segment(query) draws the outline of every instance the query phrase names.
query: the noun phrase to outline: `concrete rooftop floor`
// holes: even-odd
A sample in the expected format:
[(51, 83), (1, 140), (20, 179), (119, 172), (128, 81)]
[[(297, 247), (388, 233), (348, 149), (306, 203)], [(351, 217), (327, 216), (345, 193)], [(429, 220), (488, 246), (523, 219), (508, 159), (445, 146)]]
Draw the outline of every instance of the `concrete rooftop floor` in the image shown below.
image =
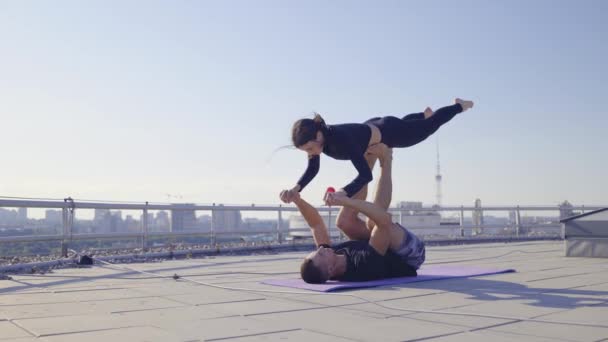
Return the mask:
[[(80, 341), (384, 341), (608, 341), (608, 259), (564, 258), (562, 242), (523, 242), (519, 243), (427, 247), (427, 264), (463, 264), (492, 267), (514, 268), (518, 272), (490, 276), (414, 283), (405, 285), (345, 291), (335, 294), (251, 292), (216, 288), (189, 282), (183, 279), (161, 278), (108, 265), (57, 270), (43, 275), (15, 275), (12, 280), (0, 280), (0, 341)], [(261, 290), (298, 291), (260, 284), (263, 279), (297, 277), (301, 259), (306, 253), (294, 252), (268, 255), (233, 256), (166, 261), (161, 263), (129, 264), (124, 266), (164, 276), (177, 274), (185, 278), (221, 286)]]

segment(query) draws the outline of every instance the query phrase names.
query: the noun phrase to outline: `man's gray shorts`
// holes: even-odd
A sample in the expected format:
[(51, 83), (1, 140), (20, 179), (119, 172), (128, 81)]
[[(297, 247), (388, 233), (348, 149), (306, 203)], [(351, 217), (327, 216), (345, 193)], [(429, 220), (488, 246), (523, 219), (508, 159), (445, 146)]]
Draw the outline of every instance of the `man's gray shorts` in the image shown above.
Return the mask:
[(404, 230), (404, 237), (401, 245), (395, 253), (405, 259), (408, 264), (416, 269), (417, 269), (424, 263), (425, 259), (425, 247), (424, 242), (411, 232), (399, 224), (395, 223)]

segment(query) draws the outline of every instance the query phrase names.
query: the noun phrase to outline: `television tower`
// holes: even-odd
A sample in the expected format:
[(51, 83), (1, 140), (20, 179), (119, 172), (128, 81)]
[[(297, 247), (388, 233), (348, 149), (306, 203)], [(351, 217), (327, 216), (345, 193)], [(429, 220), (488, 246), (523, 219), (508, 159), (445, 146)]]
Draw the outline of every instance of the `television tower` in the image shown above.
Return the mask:
[(441, 185), (442, 177), (440, 171), (439, 149), (438, 145), (438, 138), (436, 143), (437, 149), (437, 166), (435, 179), (436, 181), (436, 202), (437, 206), (441, 207), (442, 202)]

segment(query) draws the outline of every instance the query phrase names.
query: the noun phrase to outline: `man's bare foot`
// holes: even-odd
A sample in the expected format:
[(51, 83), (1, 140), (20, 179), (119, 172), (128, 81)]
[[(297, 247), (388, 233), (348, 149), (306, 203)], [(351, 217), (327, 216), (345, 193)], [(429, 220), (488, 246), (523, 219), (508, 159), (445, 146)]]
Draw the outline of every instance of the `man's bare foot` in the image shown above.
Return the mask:
[(386, 145), (382, 143), (378, 143), (368, 147), (367, 152), (366, 150), (367, 153), (376, 157), (380, 159), (392, 158), (392, 149), (390, 148)]
[(345, 204), (350, 199), (345, 192), (341, 191), (333, 193), (326, 193), (324, 200), (325, 200), (326, 205), (330, 206), (334, 206), (336, 205), (341, 206)]
[(426, 109), (424, 111), (424, 118), (427, 119), (433, 115), (434, 113), (434, 112), (430, 107), (426, 107)]
[(380, 166), (383, 167), (385, 166), (387, 162), (390, 163), (392, 162), (393, 149), (382, 143), (378, 143), (368, 147), (366, 154), (367, 154), (366, 159), (373, 158), (377, 158), (380, 163)]
[(460, 104), (463, 110), (463, 112), (473, 107), (474, 106), (474, 102), (472, 101), (464, 100), (459, 98), (455, 98), (455, 103)]
[(382, 153), (381, 148), (382, 147), (378, 145), (382, 145), (382, 143), (380, 143), (376, 144), (370, 145), (366, 151), (366, 154), (369, 155), (369, 158), (372, 158), (372, 155), (374, 158), (378, 158), (378, 156)]

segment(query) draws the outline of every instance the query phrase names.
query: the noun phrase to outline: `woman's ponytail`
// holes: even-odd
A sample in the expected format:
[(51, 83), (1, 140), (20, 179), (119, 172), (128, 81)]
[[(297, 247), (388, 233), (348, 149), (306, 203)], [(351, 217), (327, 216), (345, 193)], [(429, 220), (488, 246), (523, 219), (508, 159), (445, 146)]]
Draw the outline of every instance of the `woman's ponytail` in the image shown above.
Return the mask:
[(320, 114), (315, 112), (315, 117), (314, 115), (313, 122), (315, 123), (315, 127), (323, 133), (325, 134), (327, 131), (327, 126), (324, 120)]

